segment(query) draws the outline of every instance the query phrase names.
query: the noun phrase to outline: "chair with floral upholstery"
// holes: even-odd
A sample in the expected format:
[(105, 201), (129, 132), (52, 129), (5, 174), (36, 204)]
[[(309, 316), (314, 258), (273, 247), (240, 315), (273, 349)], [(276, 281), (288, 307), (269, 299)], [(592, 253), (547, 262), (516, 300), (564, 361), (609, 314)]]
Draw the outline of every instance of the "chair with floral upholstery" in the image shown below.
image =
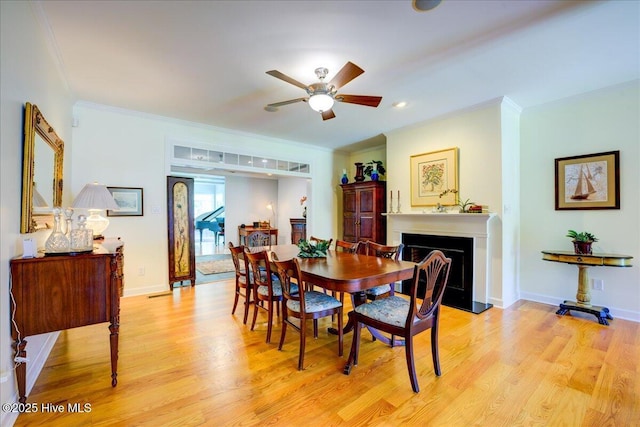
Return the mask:
[[(414, 267), (414, 272), (409, 293), (409, 299), (394, 295), (357, 306), (349, 314), (350, 319), (355, 325), (352, 345), (348, 362), (343, 373), (349, 374), (353, 365), (358, 365), (358, 355), (360, 343), (362, 325), (366, 325), (390, 334), (404, 337), (406, 358), (408, 371), (413, 391), (419, 393), (419, 388), (415, 366), (413, 336), (431, 329), (431, 347), (434, 371), (437, 376), (441, 376), (438, 348), (438, 330), (441, 302), (448, 280), (451, 263), (451, 259), (446, 257), (440, 250), (434, 250), (421, 262)], [(420, 282), (426, 283), (425, 297), (422, 301), (417, 298), (417, 289)]]
[[(398, 246), (383, 245), (370, 241), (366, 242), (366, 251), (367, 255), (392, 259), (397, 260), (401, 259), (402, 253), (404, 246), (401, 242)], [(373, 300), (389, 296), (393, 296), (395, 292), (395, 283), (390, 283), (369, 289), (365, 292), (368, 299)]]
[[(287, 327), (290, 326), (300, 334), (298, 370), (304, 370), (304, 357), (306, 341), (306, 319), (314, 319), (314, 335), (317, 339), (317, 322), (319, 318), (338, 315), (338, 355), (343, 356), (343, 304), (332, 296), (316, 291), (306, 291), (302, 284), (300, 268), (297, 258), (278, 262), (275, 252), (272, 256), (282, 285), (282, 292), (284, 296), (281, 336), (278, 349), (282, 350), (285, 339)], [(297, 318), (298, 322), (293, 322), (291, 318)]]
[(266, 343), (270, 342), (273, 324), (273, 318), (274, 308), (280, 316), (280, 304), (283, 300), (282, 288), (279, 279), (273, 275), (271, 269), (267, 251), (263, 250), (254, 253), (250, 252), (250, 248), (245, 248), (244, 257), (246, 257), (253, 278), (254, 300), (254, 310), (251, 330), (254, 330), (257, 318), (259, 308), (266, 310), (268, 315)]

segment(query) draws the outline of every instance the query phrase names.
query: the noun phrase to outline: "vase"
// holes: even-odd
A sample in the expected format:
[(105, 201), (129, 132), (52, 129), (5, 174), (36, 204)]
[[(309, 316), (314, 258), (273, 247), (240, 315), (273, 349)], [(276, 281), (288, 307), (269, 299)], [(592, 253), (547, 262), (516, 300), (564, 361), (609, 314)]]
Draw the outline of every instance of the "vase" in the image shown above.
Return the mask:
[(360, 162), (356, 162), (355, 164), (356, 168), (356, 175), (353, 179), (357, 182), (361, 182), (365, 180), (364, 171), (364, 164)]
[(346, 173), (344, 174), (343, 175), (341, 179), (341, 183), (343, 184), (347, 184), (349, 181)]
[(379, 179), (379, 175), (377, 171), (378, 170), (373, 170), (371, 174), (371, 180), (374, 181), (378, 181)]

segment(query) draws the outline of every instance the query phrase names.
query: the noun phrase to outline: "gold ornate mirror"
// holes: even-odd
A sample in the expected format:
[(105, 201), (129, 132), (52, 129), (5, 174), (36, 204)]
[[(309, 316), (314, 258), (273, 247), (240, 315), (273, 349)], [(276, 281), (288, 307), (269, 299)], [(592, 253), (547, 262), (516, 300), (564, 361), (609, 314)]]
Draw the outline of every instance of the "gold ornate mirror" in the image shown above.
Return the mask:
[(63, 185), (63, 161), (64, 143), (48, 123), (36, 105), (26, 102), (24, 113), (24, 132), (22, 188), (21, 233), (30, 233), (43, 228), (50, 228), (51, 208), (61, 206)]

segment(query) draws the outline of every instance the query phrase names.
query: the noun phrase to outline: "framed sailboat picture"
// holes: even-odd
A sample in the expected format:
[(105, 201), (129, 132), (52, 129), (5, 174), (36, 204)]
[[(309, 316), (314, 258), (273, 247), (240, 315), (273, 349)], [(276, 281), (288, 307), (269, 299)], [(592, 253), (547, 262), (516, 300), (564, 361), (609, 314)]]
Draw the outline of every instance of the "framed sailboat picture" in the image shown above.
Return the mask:
[(619, 151), (606, 152), (555, 159), (555, 210), (604, 209), (620, 209), (620, 190)]

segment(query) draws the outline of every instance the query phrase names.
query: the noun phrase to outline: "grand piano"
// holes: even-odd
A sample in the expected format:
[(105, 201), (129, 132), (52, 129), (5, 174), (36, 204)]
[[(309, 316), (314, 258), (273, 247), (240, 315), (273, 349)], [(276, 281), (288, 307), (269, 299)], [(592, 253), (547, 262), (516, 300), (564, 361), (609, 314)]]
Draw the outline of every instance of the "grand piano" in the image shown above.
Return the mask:
[(195, 218), (195, 228), (200, 232), (200, 242), (202, 245), (202, 234), (205, 229), (212, 231), (214, 233), (215, 243), (217, 246), (219, 237), (224, 235), (224, 216), (221, 216), (225, 211), (224, 205), (212, 211), (204, 213)]

